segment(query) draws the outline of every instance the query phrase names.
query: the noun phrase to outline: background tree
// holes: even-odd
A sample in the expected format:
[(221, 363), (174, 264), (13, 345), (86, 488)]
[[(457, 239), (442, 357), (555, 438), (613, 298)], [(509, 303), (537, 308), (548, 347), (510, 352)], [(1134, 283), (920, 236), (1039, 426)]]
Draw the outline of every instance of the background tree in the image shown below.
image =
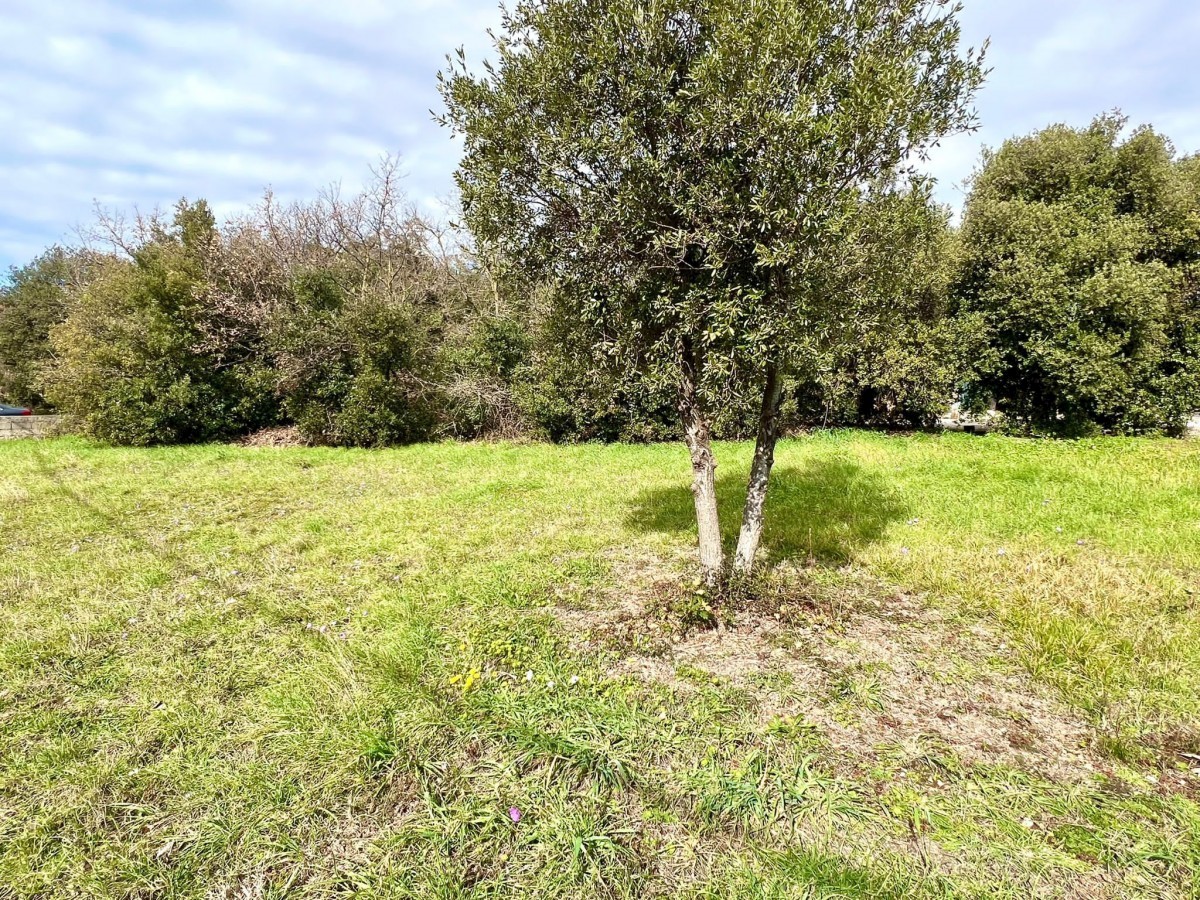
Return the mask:
[(465, 141), (458, 177), (466, 220), (481, 248), (536, 278), (549, 279), (558, 297), (592, 328), (596, 353), (635, 361), (672, 382), (692, 464), (702, 569), (711, 581), (723, 570), (711, 437), (713, 417), (734, 384), (754, 383), (761, 399), (756, 448), (735, 562), (738, 571), (749, 572), (757, 550), (785, 377), (823, 348), (852, 336), (856, 291), (840, 274), (871, 225), (864, 200), (896, 190), (904, 168), (940, 137), (972, 126), (970, 102), (984, 75), (978, 53), (960, 53), (959, 7), (943, 0), (526, 0), (504, 15), (495, 61), (473, 76), (460, 53), (440, 79), (450, 125)]
[(1196, 270), (1200, 255), (1200, 194), (1190, 161), (1176, 162), (1169, 141), (1145, 127), (1122, 139), (1126, 119), (1109, 114), (1080, 129), (1059, 125), (1004, 144), (999, 151), (985, 154), (968, 199), (963, 226), (964, 260), (958, 292), (962, 310), (985, 320), (987, 349), (976, 369), (975, 386), (995, 397), (999, 408), (1020, 430), (1074, 435), (1097, 429), (1130, 433), (1181, 430), (1189, 412), (1200, 406), (1200, 309), (1196, 289)]
[(0, 401), (42, 409), (48, 404), (39, 387), (40, 371), (50, 357), (50, 329), (66, 318), (68, 293), (85, 277), (90, 254), (55, 246), (49, 249), (24, 267), (11, 269), (6, 281), (0, 288)]

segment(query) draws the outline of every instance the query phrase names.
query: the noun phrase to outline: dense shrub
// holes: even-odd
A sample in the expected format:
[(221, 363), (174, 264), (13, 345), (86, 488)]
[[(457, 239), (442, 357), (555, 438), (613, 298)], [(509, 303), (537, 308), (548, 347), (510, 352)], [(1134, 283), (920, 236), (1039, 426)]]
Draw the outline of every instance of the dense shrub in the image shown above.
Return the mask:
[(218, 234), (206, 203), (193, 204), (180, 203), (170, 224), (151, 222), (127, 260), (113, 256), (97, 263), (91, 277), (69, 300), (67, 320), (50, 331), (55, 360), (44, 376), (46, 397), (89, 434), (114, 443), (138, 445), (200, 441), (229, 437), (275, 421), (275, 410), (263, 361), (208, 341), (213, 324), (207, 301), (206, 258)]
[(854, 352), (825, 362), (825, 367), (814, 371), (810, 379), (793, 387), (794, 405), (783, 410), (790, 426), (848, 426), (905, 429), (930, 427), (946, 411), (964, 375), (979, 356), (982, 343), (981, 323), (975, 316), (952, 317), (941, 314), (927, 319), (913, 318), (904, 327), (882, 335), (866, 336)]
[(269, 197), (256, 215), (239, 224), (243, 242), (271, 261), (277, 286), (264, 313), (257, 302), (244, 304), (244, 318), (261, 324), (284, 410), (308, 439), (320, 443), (374, 447), (446, 436), (473, 437), (496, 426), (505, 415), (506, 394), (496, 395), (494, 382), (508, 378), (524, 350), (499, 311), (485, 303), (485, 276), (461, 248), (446, 249), (446, 235), (409, 209), (397, 187), (398, 176), (394, 164), (382, 166), (364, 192), (348, 197), (329, 191), (314, 202), (280, 207)]
[(291, 301), (279, 309), (271, 324), (270, 350), (278, 375), (277, 386), (285, 411), (306, 438), (314, 442), (355, 446), (380, 446), (426, 440), (434, 434), (441, 399), (436, 385), (437, 359), (430, 342), (431, 326), (402, 298), (366, 297), (349, 292), (332, 271), (306, 273), (295, 281)]
[[(203, 205), (181, 206), (173, 223), (139, 222), (131, 236), (104, 222), (117, 252), (98, 259), (89, 275), (62, 288), (69, 319), (56, 333), (64, 352), (50, 369), (46, 385), (89, 433), (117, 443), (148, 443), (223, 438), (283, 419), (315, 443), (375, 446), (448, 437), (533, 434), (556, 441), (660, 441), (680, 436), (676, 391), (637, 365), (597, 362), (592, 331), (564, 312), (551, 287), (496, 280), (464, 248), (446, 248), (447, 236), (406, 208), (391, 166), (384, 166), (362, 194), (347, 197), (331, 191), (312, 202), (280, 205), (269, 194), (258, 209), (219, 230)], [(910, 192), (901, 206), (879, 206), (855, 234), (837, 271), (864, 300), (846, 327), (860, 330), (837, 358), (815, 346), (810, 367), (788, 383), (782, 414), (788, 427), (816, 424), (922, 425), (945, 401), (956, 373), (947, 334), (945, 283), (952, 245), (944, 216), (922, 193)], [(744, 373), (727, 372), (713, 433), (732, 438), (753, 434), (759, 404)], [(875, 252), (875, 245), (900, 239), (924, 249), (910, 257)], [(897, 324), (885, 332), (877, 327), (871, 311), (885, 304)], [(902, 273), (881, 266), (879, 256), (904, 266)], [(897, 221), (910, 231), (896, 235)]]
[(1191, 168), (1175, 161), (1168, 141), (1146, 128), (1121, 141), (1124, 119), (1104, 116), (1083, 130), (1057, 126), (1007, 144), (987, 156), (970, 193), (964, 224), (964, 257), (958, 291), (962, 312), (982, 317), (987, 347), (974, 369), (973, 387), (991, 394), (1015, 429), (1045, 433), (1076, 434), (1098, 429), (1129, 433), (1179, 430), (1190, 411), (1200, 405), (1200, 312), (1193, 269), (1200, 254), (1200, 197)]
[[(834, 343), (834, 353), (818, 346), (806, 375), (795, 387), (794, 425), (822, 424), (898, 428), (927, 427), (946, 410), (959, 382), (981, 350), (979, 318), (970, 315), (952, 316), (951, 288), (961, 252), (959, 237), (950, 226), (948, 211), (931, 202), (927, 185), (917, 184), (909, 193), (894, 195), (877, 204), (854, 245), (847, 252), (855, 261), (839, 270), (854, 283), (840, 287), (845, 294), (857, 293), (857, 302), (849, 308), (845, 327), (853, 337)], [(904, 255), (880, 248), (893, 245), (910, 248)]]
[(536, 321), (536, 330), (527, 363), (514, 371), (513, 391), (518, 405), (540, 436), (556, 442), (599, 441), (651, 442), (678, 438), (680, 429), (673, 391), (666, 385), (658, 385), (635, 370), (605, 364), (593, 354), (589, 334), (552, 302)]
[(458, 324), (446, 337), (441, 349), (442, 371), (442, 406), (438, 433), (448, 436), (467, 439), (484, 437), (515, 438), (531, 433), (534, 427), (526, 412), (515, 400), (513, 385), (518, 373), (528, 362), (533, 339), (530, 315), (517, 316), (513, 304), (505, 304), (504, 308), (476, 309), (459, 318)]
[(441, 235), (405, 207), (390, 165), (364, 193), (346, 198), (333, 191), (310, 203), (279, 206), (269, 194), (254, 212), (218, 230), (206, 205), (181, 203), (172, 221), (138, 220), (129, 234), (113, 221), (101, 222), (115, 249), (97, 259), (90, 276), (66, 293), (66, 320), (52, 331), (56, 357), (44, 376), (47, 392), (88, 434), (120, 444), (145, 444), (224, 439), (282, 421), (293, 422), (310, 442), (373, 447), (447, 436), (474, 437), (516, 417), (507, 384), (526, 353), (516, 325), (480, 302), (485, 279), (463, 251), (441, 251)]

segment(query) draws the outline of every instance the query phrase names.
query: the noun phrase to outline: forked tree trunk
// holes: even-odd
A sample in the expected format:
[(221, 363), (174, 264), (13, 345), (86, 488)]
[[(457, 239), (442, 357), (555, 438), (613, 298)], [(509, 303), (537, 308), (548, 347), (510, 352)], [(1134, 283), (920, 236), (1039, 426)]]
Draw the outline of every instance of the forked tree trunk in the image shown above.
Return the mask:
[(760, 544), (764, 517), (764, 507), (779, 429), (779, 411), (782, 395), (782, 378), (776, 365), (768, 366), (754, 456), (748, 482), (747, 494), (733, 568), (737, 575), (749, 575), (752, 571), (756, 555)]
[(709, 424), (698, 401), (695, 382), (689, 370), (684, 375), (680, 385), (679, 408), (693, 471), (692, 489), (698, 526), (700, 562), (704, 579), (711, 586), (719, 582), (723, 572), (724, 558), (720, 532), (715, 480), (716, 461), (712, 450)]

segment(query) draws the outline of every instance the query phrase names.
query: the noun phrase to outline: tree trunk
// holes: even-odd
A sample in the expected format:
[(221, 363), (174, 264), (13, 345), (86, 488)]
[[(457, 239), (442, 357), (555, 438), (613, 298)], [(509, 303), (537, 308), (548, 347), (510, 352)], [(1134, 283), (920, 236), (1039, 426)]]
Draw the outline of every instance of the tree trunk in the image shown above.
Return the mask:
[(733, 568), (737, 575), (748, 575), (752, 572), (762, 533), (765, 502), (779, 428), (779, 410), (782, 397), (782, 378), (776, 365), (772, 364), (768, 367), (754, 455), (748, 483), (747, 494)]
[(695, 382), (691, 371), (685, 371), (680, 387), (679, 407), (687, 446), (690, 454), (693, 473), (692, 485), (698, 528), (700, 561), (704, 579), (709, 586), (719, 583), (724, 565), (724, 556), (720, 533), (715, 481), (716, 462), (712, 451), (710, 429), (697, 398)]

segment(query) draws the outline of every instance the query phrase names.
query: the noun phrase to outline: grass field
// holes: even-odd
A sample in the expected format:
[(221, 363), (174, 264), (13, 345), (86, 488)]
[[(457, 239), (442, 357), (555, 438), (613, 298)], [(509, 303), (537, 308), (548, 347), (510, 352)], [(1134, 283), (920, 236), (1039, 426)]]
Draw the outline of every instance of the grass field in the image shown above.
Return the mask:
[[(195, 447), (144, 451), (101, 448), (69, 439), (0, 443), (0, 898), (67, 897), (1200, 897), (1200, 443), (1111, 439), (1078, 443), (833, 433), (783, 443), (768, 509), (766, 579), (755, 593), (716, 613), (688, 578), (693, 531), (686, 460), (681, 447), (435, 445), (376, 452)], [(750, 447), (719, 446), (724, 525), (732, 532)]]

